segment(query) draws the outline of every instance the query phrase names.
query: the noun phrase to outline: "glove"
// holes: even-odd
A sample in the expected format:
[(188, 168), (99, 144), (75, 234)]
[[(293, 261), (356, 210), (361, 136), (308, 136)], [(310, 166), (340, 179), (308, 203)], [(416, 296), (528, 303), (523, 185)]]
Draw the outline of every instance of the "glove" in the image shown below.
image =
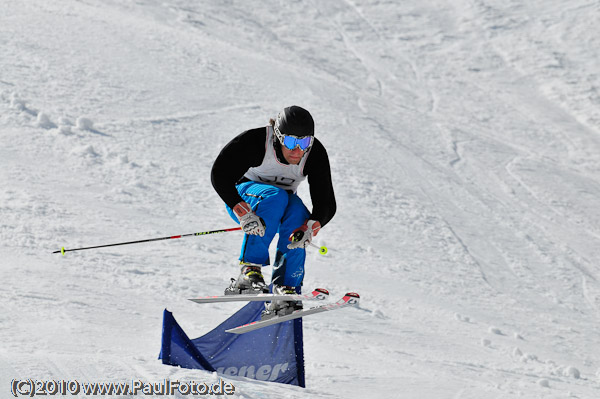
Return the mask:
[(254, 213), (248, 203), (242, 201), (235, 205), (233, 209), (234, 212), (238, 218), (243, 231), (247, 234), (253, 235), (257, 235), (263, 237), (265, 233), (266, 227), (264, 220)]
[(305, 248), (310, 245), (313, 237), (317, 235), (321, 227), (320, 221), (311, 220), (307, 220), (304, 224), (295, 230), (293, 232), (290, 236), (289, 239), (292, 243), (288, 245), (288, 249)]

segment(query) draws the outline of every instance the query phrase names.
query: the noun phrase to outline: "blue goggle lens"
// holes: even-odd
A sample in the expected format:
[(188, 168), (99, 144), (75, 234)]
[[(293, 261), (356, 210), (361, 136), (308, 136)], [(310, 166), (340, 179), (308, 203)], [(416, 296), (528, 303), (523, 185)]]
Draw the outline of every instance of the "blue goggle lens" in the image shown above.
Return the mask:
[(294, 150), (297, 146), (300, 147), (301, 150), (305, 150), (310, 147), (312, 141), (312, 137), (310, 136), (299, 138), (291, 136), (284, 136), (283, 141), (284, 146), (290, 150)]

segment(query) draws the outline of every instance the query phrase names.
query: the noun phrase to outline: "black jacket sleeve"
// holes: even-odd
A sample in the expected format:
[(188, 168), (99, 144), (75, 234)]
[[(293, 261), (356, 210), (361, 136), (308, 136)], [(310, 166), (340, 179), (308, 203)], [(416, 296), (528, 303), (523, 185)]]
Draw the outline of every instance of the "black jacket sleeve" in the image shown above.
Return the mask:
[(214, 163), (211, 172), (211, 181), (214, 188), (218, 194), (227, 205), (232, 208), (242, 200), (236, 189), (236, 184), (242, 177), (250, 167), (260, 166), (265, 156), (266, 128), (263, 127), (246, 131), (240, 134), (229, 142), (221, 151)]
[(326, 151), (323, 145), (315, 138), (311, 152), (305, 166), (305, 173), (308, 178), (313, 209), (310, 218), (319, 221), (323, 227), (331, 220), (335, 213), (337, 207), (333, 187), (329, 159)]

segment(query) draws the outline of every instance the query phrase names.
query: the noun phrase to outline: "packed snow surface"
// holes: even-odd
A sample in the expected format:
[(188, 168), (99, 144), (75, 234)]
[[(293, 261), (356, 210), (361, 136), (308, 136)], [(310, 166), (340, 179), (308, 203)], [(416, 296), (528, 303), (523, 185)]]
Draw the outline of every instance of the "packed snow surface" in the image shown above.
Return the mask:
[[(110, 0), (0, 0), (0, 397), (8, 397), (12, 378), (95, 381), (172, 380), (216, 381), (213, 374), (162, 365), (159, 359), (163, 308), (169, 308), (191, 338), (203, 335), (235, 311), (240, 304), (196, 305), (186, 298), (219, 294), (234, 275), (241, 237), (239, 232), (53, 255), (55, 250), (189, 233), (235, 226), (209, 182), (210, 166), (222, 147), (238, 132), (263, 125), (283, 107), (294, 104), (308, 108), (316, 122), (316, 134), (329, 151), (338, 205), (338, 215), (320, 232), (316, 243), (330, 247), (325, 257), (309, 249), (305, 287), (327, 287), (335, 297), (351, 290), (361, 294), (361, 307), (312, 316), (304, 321), (307, 389), (245, 379), (228, 379), (239, 398), (599, 398), (600, 392), (600, 2), (593, 0), (270, 1)], [(299, 191), (310, 206), (307, 186)]]

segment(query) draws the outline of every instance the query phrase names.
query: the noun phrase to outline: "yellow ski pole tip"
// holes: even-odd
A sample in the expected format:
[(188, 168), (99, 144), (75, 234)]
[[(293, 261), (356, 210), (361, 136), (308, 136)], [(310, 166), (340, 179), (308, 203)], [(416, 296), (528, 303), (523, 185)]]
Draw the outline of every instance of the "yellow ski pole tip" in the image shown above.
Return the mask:
[(322, 255), (324, 255), (328, 253), (328, 248), (324, 246), (321, 246), (319, 249), (319, 253)]
[(65, 249), (63, 246), (61, 249), (61, 253), (64, 257), (65, 255)]

